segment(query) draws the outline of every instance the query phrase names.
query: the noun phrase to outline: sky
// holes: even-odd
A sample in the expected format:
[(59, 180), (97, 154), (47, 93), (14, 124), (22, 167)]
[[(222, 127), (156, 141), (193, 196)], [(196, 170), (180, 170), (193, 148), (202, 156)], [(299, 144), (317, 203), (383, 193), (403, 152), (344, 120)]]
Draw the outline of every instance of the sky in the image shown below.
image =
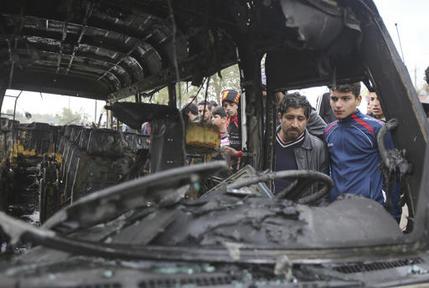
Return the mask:
[[(423, 85), (424, 70), (429, 66), (429, 24), (427, 19), (429, 16), (429, 0), (373, 0), (377, 6), (387, 28), (401, 56), (401, 51), (399, 41), (400, 37), (405, 62), (413, 82), (416, 81), (419, 88)], [(17, 104), (17, 111), (22, 112), (39, 113), (43, 114), (48, 113), (53, 114), (60, 113), (63, 107), (69, 108), (76, 112), (86, 113), (90, 119), (98, 119), (104, 105), (104, 101), (97, 101), (97, 113), (95, 113), (95, 100), (90, 100), (74, 97), (59, 97), (51, 94), (32, 92), (23, 92)], [(303, 94), (307, 96), (312, 104), (315, 105), (317, 97), (327, 91), (325, 87), (309, 89), (303, 90)], [(14, 103), (14, 98), (6, 98), (2, 109), (2, 113), (7, 109), (13, 109)], [(17, 95), (19, 91), (8, 90), (6, 94), (13, 95)], [(396, 28), (395, 23), (397, 23), (399, 38)], [(363, 102), (362, 110), (365, 106)]]
[[(428, 19), (429, 15), (429, 0), (375, 0), (376, 4), (388, 30), (401, 56), (401, 51), (399, 41), (400, 37), (404, 59), (412, 80), (417, 80), (417, 87), (422, 86), (424, 79), (424, 71), (429, 65), (429, 23)], [(394, 24), (397, 23), (399, 33), (399, 37)]]

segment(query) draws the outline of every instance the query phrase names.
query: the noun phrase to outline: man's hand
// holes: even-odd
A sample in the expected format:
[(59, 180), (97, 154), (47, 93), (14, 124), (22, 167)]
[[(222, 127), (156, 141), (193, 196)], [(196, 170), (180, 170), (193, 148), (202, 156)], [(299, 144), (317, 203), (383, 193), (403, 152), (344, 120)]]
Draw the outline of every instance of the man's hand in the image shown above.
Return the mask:
[(229, 146), (224, 146), (223, 148), (222, 146), (223, 152), (227, 155), (228, 155), (232, 157), (236, 157), (239, 158), (243, 156), (243, 152), (242, 151), (238, 151), (235, 149)]

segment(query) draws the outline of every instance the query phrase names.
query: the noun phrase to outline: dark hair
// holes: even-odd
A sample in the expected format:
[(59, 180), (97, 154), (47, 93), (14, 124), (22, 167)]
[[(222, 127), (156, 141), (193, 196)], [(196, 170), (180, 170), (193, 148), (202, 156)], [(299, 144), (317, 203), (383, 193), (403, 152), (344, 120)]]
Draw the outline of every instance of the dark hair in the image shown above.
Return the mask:
[(202, 101), (198, 103), (198, 106), (201, 106), (199, 105), (204, 106), (204, 104), (207, 108), (207, 109), (211, 111), (212, 107), (211, 103), (207, 101)]
[(279, 112), (282, 117), (284, 113), (286, 113), (289, 108), (303, 108), (304, 110), (304, 115), (308, 120), (311, 112), (311, 105), (305, 96), (304, 96), (297, 92), (294, 93), (292, 93), (286, 94), (282, 102), (279, 106), (278, 112)]
[(213, 110), (212, 114), (213, 116), (218, 115), (222, 118), (226, 118), (227, 116), (227, 115), (223, 107), (217, 107)]
[(215, 100), (211, 100), (210, 103), (214, 109), (214, 107), (218, 107), (218, 104)]
[(195, 104), (191, 103), (187, 104), (182, 110), (182, 111), (185, 115), (186, 114), (190, 112), (194, 115), (198, 115), (198, 108)]
[(357, 97), (360, 96), (361, 86), (360, 82), (354, 82), (356, 83), (347, 84), (343, 84), (335, 86), (330, 87), (332, 91), (336, 91), (345, 93), (352, 92), (353, 95)]

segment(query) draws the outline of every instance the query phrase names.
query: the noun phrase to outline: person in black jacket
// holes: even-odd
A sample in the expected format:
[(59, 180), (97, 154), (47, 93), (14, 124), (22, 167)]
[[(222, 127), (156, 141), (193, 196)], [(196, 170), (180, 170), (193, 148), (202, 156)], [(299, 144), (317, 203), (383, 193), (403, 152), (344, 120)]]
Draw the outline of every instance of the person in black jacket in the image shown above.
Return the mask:
[(227, 114), (227, 123), (228, 131), (230, 142), (230, 147), (238, 151), (242, 150), (241, 139), (241, 131), (239, 110), (240, 98), (240, 93), (233, 89), (226, 89), (221, 92), (222, 101), (222, 105), (225, 110)]
[[(307, 131), (307, 125), (309, 122), (312, 109), (310, 104), (306, 98), (298, 93), (286, 94), (286, 96), (280, 105), (278, 114), (280, 125), (277, 129), (275, 147), (275, 171), (288, 170), (313, 170), (328, 174), (329, 170), (329, 158), (326, 147), (323, 141)], [(274, 192), (279, 193), (291, 184), (288, 180), (280, 179), (275, 181)], [(318, 190), (317, 185), (314, 185), (298, 197), (308, 196)]]
[(333, 112), (330, 105), (330, 93), (328, 92), (329, 93), (325, 93), (318, 99), (317, 108), (318, 113), (323, 120), (328, 124), (336, 120), (335, 114)]

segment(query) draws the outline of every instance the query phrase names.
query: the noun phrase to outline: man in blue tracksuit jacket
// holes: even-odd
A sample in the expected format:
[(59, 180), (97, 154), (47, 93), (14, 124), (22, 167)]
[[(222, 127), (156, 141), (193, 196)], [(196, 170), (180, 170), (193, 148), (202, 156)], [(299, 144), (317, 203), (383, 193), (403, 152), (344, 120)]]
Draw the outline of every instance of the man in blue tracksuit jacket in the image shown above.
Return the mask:
[[(378, 120), (361, 113), (357, 108), (361, 101), (360, 90), (360, 83), (353, 84), (341, 85), (334, 88), (331, 92), (331, 96), (330, 103), (337, 120), (328, 125), (324, 131), (324, 135), (330, 155), (330, 168), (331, 176), (334, 182), (334, 186), (330, 192), (330, 197), (331, 201), (335, 200), (340, 194), (347, 193), (358, 195), (375, 200), (382, 205), (386, 204), (383, 194), (383, 176), (380, 168), (381, 160), (377, 144), (377, 134), (384, 123)], [(392, 203), (392, 208), (391, 212), (395, 219), (399, 222), (401, 212), (399, 205), (399, 185), (395, 185), (391, 195)], [(387, 150), (394, 147), (390, 133), (388, 133), (385, 142)]]

